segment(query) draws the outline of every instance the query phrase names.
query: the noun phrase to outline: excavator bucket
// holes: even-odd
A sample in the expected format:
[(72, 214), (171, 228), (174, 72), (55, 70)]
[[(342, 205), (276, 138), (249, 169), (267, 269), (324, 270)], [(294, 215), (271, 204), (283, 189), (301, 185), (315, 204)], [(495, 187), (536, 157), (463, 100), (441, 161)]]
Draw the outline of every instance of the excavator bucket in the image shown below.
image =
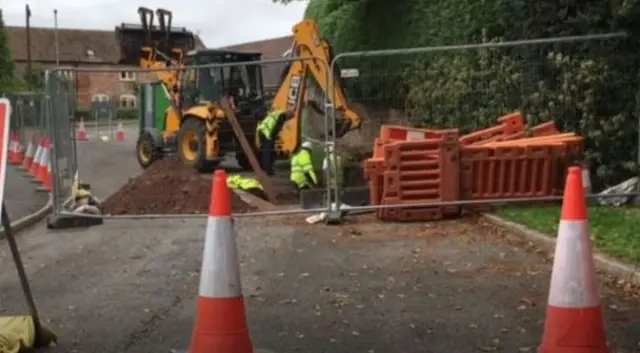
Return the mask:
[[(115, 28), (116, 35), (120, 46), (121, 57), (119, 63), (123, 65), (128, 65), (137, 66), (142, 55), (142, 48), (147, 47), (153, 47), (163, 53), (170, 55), (177, 49), (184, 53), (195, 48), (195, 38), (194, 34), (183, 27), (172, 27), (172, 15), (170, 11), (163, 9), (157, 9), (155, 13), (150, 9), (141, 6), (138, 10), (140, 17), (140, 24), (129, 24), (123, 23)], [(154, 19), (157, 19), (158, 25), (154, 24)]]

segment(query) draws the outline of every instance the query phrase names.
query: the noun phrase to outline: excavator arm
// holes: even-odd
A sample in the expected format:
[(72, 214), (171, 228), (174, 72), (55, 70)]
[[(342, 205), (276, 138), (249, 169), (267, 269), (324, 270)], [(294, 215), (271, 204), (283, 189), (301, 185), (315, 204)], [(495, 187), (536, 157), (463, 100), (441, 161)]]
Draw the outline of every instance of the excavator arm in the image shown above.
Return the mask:
[[(335, 133), (336, 138), (340, 138), (348, 132), (361, 127), (361, 120), (358, 114), (349, 107), (346, 96), (338, 78), (333, 72), (329, 72), (327, 65), (331, 64), (332, 54), (330, 45), (322, 39), (316, 24), (312, 19), (305, 19), (294, 26), (292, 30), (293, 34), (293, 44), (291, 55), (298, 58), (310, 58), (302, 60), (295, 60), (290, 63), (287, 71), (283, 73), (283, 80), (274, 98), (271, 108), (273, 110), (290, 110), (294, 113), (293, 118), (285, 123), (279, 135), (279, 145), (281, 152), (288, 155), (296, 150), (301, 142), (301, 132), (302, 114), (306, 89), (307, 76), (312, 75), (319, 86), (334, 105), (337, 119)], [(334, 77), (333, 87), (329, 87), (328, 77)]]
[[(167, 56), (159, 47), (168, 47), (170, 42), (171, 27), (172, 21), (172, 13), (164, 9), (157, 9), (155, 13), (158, 19), (160, 29), (164, 35), (160, 45), (155, 43), (152, 35), (154, 27), (154, 11), (145, 7), (139, 7), (138, 11), (142, 28), (146, 35), (146, 40), (147, 45), (141, 47), (141, 53), (139, 61), (140, 68), (159, 69), (181, 65), (184, 53), (180, 48), (169, 48), (171, 51), (171, 56)], [(155, 72), (158, 79), (164, 83), (171, 93), (177, 86), (180, 73), (176, 70), (163, 70)]]

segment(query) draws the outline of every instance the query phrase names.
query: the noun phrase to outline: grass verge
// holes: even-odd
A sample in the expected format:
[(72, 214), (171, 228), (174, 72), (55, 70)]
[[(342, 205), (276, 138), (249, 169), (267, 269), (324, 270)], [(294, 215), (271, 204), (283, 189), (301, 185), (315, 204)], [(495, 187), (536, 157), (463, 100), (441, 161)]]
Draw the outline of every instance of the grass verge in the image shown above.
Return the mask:
[[(604, 253), (629, 262), (640, 263), (640, 208), (621, 208), (594, 206), (588, 209), (590, 237), (597, 250)], [(544, 233), (556, 237), (560, 212), (560, 206), (543, 206), (539, 207), (525, 206), (512, 206), (499, 209), (496, 214), (501, 217), (530, 227)]]

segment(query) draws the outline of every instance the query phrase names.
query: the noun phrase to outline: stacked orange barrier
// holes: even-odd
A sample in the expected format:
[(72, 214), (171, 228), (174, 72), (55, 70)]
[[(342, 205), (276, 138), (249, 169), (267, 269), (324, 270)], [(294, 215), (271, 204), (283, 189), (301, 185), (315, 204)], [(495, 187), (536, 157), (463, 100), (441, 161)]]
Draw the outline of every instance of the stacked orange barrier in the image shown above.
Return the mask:
[[(376, 212), (377, 217), (382, 220), (415, 221), (439, 219), (459, 214), (460, 210), (457, 206), (438, 207), (417, 205), (458, 200), (458, 130), (443, 130), (437, 131), (422, 129), (406, 129), (407, 134), (399, 133), (402, 129), (397, 126), (383, 126), (380, 135), (375, 144), (373, 157), (364, 162), (365, 173), (370, 185), (370, 199), (372, 204), (381, 205), (402, 205), (402, 207), (382, 208)], [(423, 137), (417, 138), (410, 135)]]
[(562, 194), (567, 167), (582, 155), (583, 139), (572, 133), (560, 133), (553, 122), (545, 122), (526, 131), (524, 115), (517, 111), (498, 118), (498, 125), (461, 136), (456, 129), (442, 130), (421, 129), (394, 125), (383, 125), (374, 143), (373, 156), (365, 161), (363, 166), (370, 190), (370, 204), (375, 205), (403, 205), (399, 207), (377, 209), (376, 215), (379, 219), (389, 221), (424, 221), (460, 215), (460, 206), (415, 206), (423, 204), (462, 200), (500, 199), (548, 196)]

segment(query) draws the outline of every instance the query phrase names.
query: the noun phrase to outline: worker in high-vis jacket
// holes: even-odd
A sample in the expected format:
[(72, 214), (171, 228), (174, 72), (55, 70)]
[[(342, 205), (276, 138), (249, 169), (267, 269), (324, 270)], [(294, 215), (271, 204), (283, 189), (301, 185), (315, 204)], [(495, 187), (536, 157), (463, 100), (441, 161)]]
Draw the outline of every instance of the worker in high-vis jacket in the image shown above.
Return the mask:
[(291, 161), (290, 180), (297, 185), (298, 190), (306, 189), (316, 187), (318, 183), (318, 179), (315, 173), (312, 161), (312, 145), (310, 141), (306, 141), (301, 144), (301, 148), (292, 156)]
[(227, 177), (227, 186), (232, 189), (238, 189), (252, 194), (266, 200), (267, 196), (264, 191), (262, 185), (256, 179), (243, 176), (239, 174), (232, 174)]
[(262, 168), (268, 175), (272, 176), (274, 173), (273, 168), (276, 157), (276, 152), (275, 148), (276, 142), (276, 138), (287, 120), (294, 115), (288, 111), (272, 111), (257, 125), (256, 130), (259, 139), (260, 149), (260, 163)]
[(333, 187), (338, 186), (342, 186), (344, 182), (343, 172), (341, 160), (340, 156), (337, 156), (333, 145), (328, 145), (328, 153), (323, 160), (323, 164), (322, 169), (326, 174), (329, 169), (330, 173), (328, 183)]

